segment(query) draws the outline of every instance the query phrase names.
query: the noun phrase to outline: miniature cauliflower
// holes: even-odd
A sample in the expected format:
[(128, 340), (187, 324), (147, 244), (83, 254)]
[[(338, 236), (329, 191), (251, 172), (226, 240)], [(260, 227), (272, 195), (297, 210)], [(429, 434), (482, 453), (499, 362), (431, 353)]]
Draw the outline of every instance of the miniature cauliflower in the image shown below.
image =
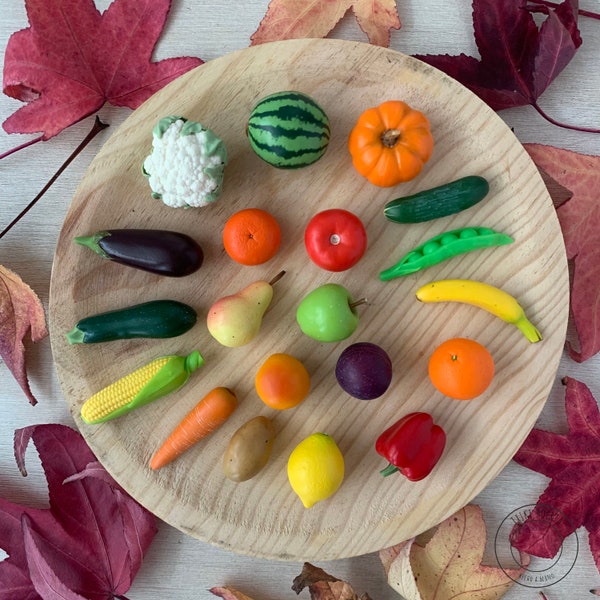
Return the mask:
[(227, 154), (224, 142), (210, 130), (198, 123), (179, 116), (169, 116), (159, 120), (153, 130), (152, 152), (146, 158), (143, 164), (143, 173), (148, 178), (153, 197), (162, 200), (164, 204), (173, 207), (202, 207), (214, 202), (220, 197), (222, 186), (224, 168), (227, 162)]

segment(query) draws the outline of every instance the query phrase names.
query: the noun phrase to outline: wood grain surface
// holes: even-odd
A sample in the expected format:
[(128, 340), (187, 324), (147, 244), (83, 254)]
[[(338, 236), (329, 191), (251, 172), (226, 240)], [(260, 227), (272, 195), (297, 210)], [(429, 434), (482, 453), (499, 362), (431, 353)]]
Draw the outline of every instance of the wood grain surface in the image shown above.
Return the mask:
[[(243, 554), (289, 560), (324, 560), (360, 555), (396, 543), (431, 527), (470, 501), (502, 470), (534, 424), (546, 400), (562, 352), (568, 315), (568, 279), (565, 253), (556, 214), (537, 170), (511, 131), (497, 115), (463, 87), (436, 70), (395, 51), (342, 40), (298, 40), (253, 47), (211, 61), (173, 82), (132, 114), (97, 154), (77, 190), (59, 236), (52, 273), (49, 317), (52, 347), (59, 380), (76, 423), (103, 465), (130, 494), (165, 521), (195, 537)], [(223, 138), (230, 154), (222, 199), (204, 209), (171, 209), (152, 199), (140, 167), (151, 146), (151, 129), (158, 119), (174, 113), (201, 122)], [(375, 188), (354, 172), (346, 148), (346, 138), (360, 112), (387, 99), (402, 99), (429, 116), (436, 144), (433, 156), (418, 179), (392, 189)], [(301, 171), (278, 171), (254, 157), (244, 133), (247, 116), (261, 96), (283, 89), (296, 89), (312, 95), (331, 117), (332, 139), (324, 159)], [(205, 263), (197, 274), (181, 279), (162, 278), (106, 261), (72, 242), (73, 237), (115, 227), (171, 228), (193, 235), (205, 250)], [(117, 420), (94, 427), (83, 424), (77, 413), (88, 396), (157, 356), (172, 353), (186, 354), (197, 347), (207, 362), (180, 391)], [(184, 301), (198, 309), (200, 322), (188, 333), (170, 340), (130, 340), (90, 346), (69, 346), (63, 336), (82, 316), (164, 296)], [(392, 422), (413, 409), (429, 411), (448, 434), (447, 450), (433, 473), (419, 484), (399, 476), (381, 478), (385, 461), (374, 452), (374, 439)], [(427, 379), (427, 356), (439, 342), (460, 335), (485, 343), (495, 358), (497, 374), (488, 392), (472, 402), (444, 399)], [(360, 264), (339, 275), (320, 270), (308, 260), (303, 245), (303, 227), (317, 210), (341, 206), (358, 214), (367, 228), (369, 248)], [(285, 465), (291, 449), (302, 439), (317, 430), (332, 434), (346, 457), (346, 480), (332, 498), (306, 511), (287, 483)], [(250, 345), (233, 350), (221, 346), (209, 336), (204, 322), (207, 309), (217, 299), (259, 279), (268, 279), (284, 268), (287, 274), (278, 284), (259, 336)], [(461, 304), (422, 305), (413, 296), (420, 284), (445, 277), (473, 278), (497, 285), (516, 296), (545, 339), (530, 345), (516, 328), (476, 308)], [(458, 215), (411, 226), (391, 223), (382, 218), (383, 205), (392, 198), (469, 174), (481, 174), (490, 181), (491, 193), (481, 204)], [(376, 275), (424, 239), (445, 230), (469, 225), (493, 227), (514, 237), (515, 244), (463, 256), (405, 278), (382, 284)], [(170, 466), (152, 473), (148, 460), (174, 425), (211, 388), (221, 384), (236, 390), (241, 405), (226, 425)], [(293, 317), (299, 301), (312, 288), (329, 281), (344, 284), (355, 297), (366, 297), (356, 334), (340, 344), (320, 344), (302, 335)], [(245, 268), (230, 261), (222, 247), (220, 232), (229, 214), (247, 206), (266, 208), (280, 220), (284, 240), (279, 254), (266, 265)], [(393, 385), (382, 398), (367, 403), (348, 397), (337, 385), (333, 371), (339, 352), (353, 341), (373, 341), (388, 350), (394, 365)], [(221, 472), (221, 457), (233, 431), (257, 413), (273, 417), (278, 431), (272, 460), (256, 478), (241, 484), (230, 483)], [(272, 352), (289, 352), (304, 362), (312, 376), (312, 393), (299, 408), (276, 413), (262, 404), (253, 388), (254, 373)]]

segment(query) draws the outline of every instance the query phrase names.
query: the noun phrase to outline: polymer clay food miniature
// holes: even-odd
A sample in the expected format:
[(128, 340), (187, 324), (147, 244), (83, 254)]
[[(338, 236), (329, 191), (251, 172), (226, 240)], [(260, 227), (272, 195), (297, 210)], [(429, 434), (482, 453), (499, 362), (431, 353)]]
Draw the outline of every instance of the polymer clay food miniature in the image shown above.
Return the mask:
[(191, 329), (197, 321), (197, 312), (190, 306), (181, 302), (169, 299), (154, 300), (109, 311), (90, 315), (79, 320), (74, 328), (66, 334), (67, 341), (71, 344), (88, 344), (135, 338), (169, 338), (179, 336)]
[(90, 235), (74, 237), (74, 241), (78, 244), (88, 248), (104, 259), (159, 275), (174, 277), (181, 277), (189, 275), (197, 271), (203, 263), (204, 256), (201, 246), (188, 235), (176, 231), (148, 229), (111, 229), (96, 232)]
[(321, 106), (312, 97), (297, 91), (281, 91), (262, 98), (251, 111), (247, 126), (247, 134), (250, 145), (258, 157), (274, 167), (285, 169), (298, 169), (314, 163), (324, 155), (328, 147), (330, 136), (330, 125), (328, 117)]
[(270, 281), (259, 280), (252, 283), (236, 293), (222, 297), (211, 306), (207, 314), (207, 327), (212, 337), (222, 345), (228, 347), (240, 347), (250, 342), (258, 335), (262, 322), (263, 317), (273, 299), (273, 285), (286, 273), (282, 271)]
[(287, 469), (289, 484), (300, 499), (305, 508), (309, 508), (315, 504), (330, 497), (337, 492), (344, 480), (345, 468), (345, 463), (343, 455), (333, 438), (326, 433), (318, 432), (310, 435), (301, 441), (294, 449), (288, 458)]
[(428, 119), (419, 111), (412, 108), (403, 101), (391, 100), (363, 112), (359, 117), (348, 138), (348, 147), (354, 168), (371, 183), (381, 187), (390, 187), (415, 178), (429, 159), (433, 151), (434, 143)]
[(172, 355), (167, 355), (155, 359), (97, 392), (88, 399), (81, 407), (81, 419), (88, 424), (98, 424), (121, 416), (171, 393), (183, 386), (188, 380), (191, 374), (204, 364), (204, 359), (198, 351), (194, 350), (188, 356)]
[(198, 123), (179, 116), (168, 116), (159, 120), (153, 130), (152, 150), (143, 163), (143, 173), (148, 178), (153, 197), (161, 200), (165, 205), (173, 207), (202, 207), (217, 201), (221, 195), (224, 171), (227, 161), (227, 152), (223, 141), (211, 130)]

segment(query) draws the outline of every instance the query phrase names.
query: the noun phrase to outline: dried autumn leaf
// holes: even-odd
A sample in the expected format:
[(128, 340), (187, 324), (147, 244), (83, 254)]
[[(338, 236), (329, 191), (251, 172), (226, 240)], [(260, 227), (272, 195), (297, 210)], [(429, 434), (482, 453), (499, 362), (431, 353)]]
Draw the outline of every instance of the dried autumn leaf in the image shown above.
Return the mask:
[[(97, 461), (79, 433), (64, 425), (34, 425), (15, 432), (15, 457), (21, 471), (26, 474), (24, 456), (30, 440), (34, 441), (48, 483), (49, 508), (38, 509), (22, 506), (0, 497), (0, 547), (10, 556), (0, 563), (0, 600), (40, 600), (44, 598), (60, 598), (66, 600), (105, 600), (122, 594), (128, 590), (141, 565), (144, 556), (156, 532), (156, 518), (126, 494), (106, 472), (99, 477), (90, 475), (99, 474)], [(77, 476), (86, 470), (87, 476)]]
[(308, 587), (310, 594), (312, 600), (370, 600), (369, 595), (365, 593), (359, 597), (348, 582), (341, 580), (327, 573), (322, 569), (309, 563), (304, 563), (301, 574), (294, 579), (292, 588), (298, 595), (304, 588)]
[[(571, 60), (582, 42), (577, 25), (577, 0), (566, 0), (552, 7), (546, 3), (527, 0), (473, 0), (473, 19), (475, 40), (480, 54), (480, 59), (465, 55), (417, 55), (419, 59), (438, 68), (465, 85), (496, 111), (511, 107), (531, 105), (545, 118), (557, 125), (589, 131), (590, 129), (560, 124), (545, 114), (537, 102), (539, 97)], [(540, 25), (535, 21), (540, 19), (539, 15), (545, 15)]]
[[(298, 594), (308, 587), (310, 594), (312, 600), (370, 600), (370, 597), (366, 593), (359, 597), (354, 591), (350, 584), (327, 573), (322, 569), (315, 566), (309, 563), (304, 563), (301, 574), (296, 577), (293, 582), (292, 589)], [(235, 588), (227, 586), (210, 588), (210, 592), (224, 600), (253, 600)]]
[(0, 356), (15, 378), (27, 396), (32, 406), (37, 403), (31, 391), (26, 371), (24, 338), (29, 331), (33, 342), (38, 342), (48, 335), (43, 306), (34, 291), (15, 273), (0, 265)]
[(252, 600), (252, 598), (244, 594), (238, 590), (232, 587), (228, 586), (222, 586), (218, 587), (213, 587), (208, 590), (215, 595), (220, 597), (224, 600)]
[(513, 459), (519, 464), (551, 478), (551, 482), (538, 500), (536, 506), (524, 522), (516, 524), (511, 533), (511, 542), (514, 547), (535, 556), (546, 558), (553, 558), (560, 549), (565, 538), (583, 525), (588, 530), (590, 547), (597, 567), (600, 571), (600, 412), (597, 402), (586, 385), (572, 378), (565, 378), (562, 382), (566, 385), (565, 404), (569, 433), (564, 435), (533, 429)]
[(438, 525), (433, 535), (426, 544), (420, 545), (417, 538), (381, 551), (380, 558), (386, 571), (389, 585), (408, 600), (451, 600), (460, 598), (462, 600), (494, 600), (502, 597), (523, 572), (519, 569), (505, 570), (500, 568), (480, 565), (486, 542), (486, 529), (480, 508), (475, 505), (468, 505)]
[(166, 84), (190, 69), (202, 63), (200, 59), (189, 57), (167, 59), (151, 63), (152, 53), (164, 26), (171, 4), (171, 0), (114, 0), (102, 14), (91, 0), (27, 0), (26, 5), (30, 26), (13, 34), (8, 41), (4, 60), (3, 91), (7, 95), (27, 103), (2, 124), (7, 133), (28, 133), (43, 132), (42, 139), (47, 140), (68, 126), (97, 111), (104, 103), (135, 108)]
[(257, 30), (251, 37), (252, 46), (271, 41), (299, 38), (322, 38), (327, 36), (348, 10), (352, 9), (362, 30), (366, 33), (370, 43), (386, 47), (390, 44), (390, 29), (399, 29), (401, 25), (396, 6), (395, 0), (311, 0), (307, 2), (299, 2), (295, 0), (271, 0), (266, 13)]
[(600, 207), (597, 191), (600, 187), (600, 157), (581, 154), (547, 145), (525, 144), (525, 148), (538, 167), (560, 184), (572, 192), (572, 197), (557, 208), (557, 213), (566, 246), (567, 258), (572, 261), (573, 270), (570, 297), (571, 310), (579, 344), (578, 352), (570, 342), (566, 343), (568, 353), (576, 362), (583, 362), (600, 351), (600, 321), (598, 317), (598, 307), (600, 303), (600, 250), (597, 231), (600, 226)]

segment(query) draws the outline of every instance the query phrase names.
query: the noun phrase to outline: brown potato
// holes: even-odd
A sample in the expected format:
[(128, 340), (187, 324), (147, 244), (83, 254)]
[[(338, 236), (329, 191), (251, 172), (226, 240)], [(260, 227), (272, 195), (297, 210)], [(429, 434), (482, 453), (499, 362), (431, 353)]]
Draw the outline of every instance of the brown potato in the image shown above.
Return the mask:
[(245, 481), (255, 476), (266, 464), (270, 457), (275, 436), (275, 428), (271, 420), (263, 416), (257, 416), (244, 424), (234, 433), (223, 456), (223, 471), (226, 477), (235, 482)]

